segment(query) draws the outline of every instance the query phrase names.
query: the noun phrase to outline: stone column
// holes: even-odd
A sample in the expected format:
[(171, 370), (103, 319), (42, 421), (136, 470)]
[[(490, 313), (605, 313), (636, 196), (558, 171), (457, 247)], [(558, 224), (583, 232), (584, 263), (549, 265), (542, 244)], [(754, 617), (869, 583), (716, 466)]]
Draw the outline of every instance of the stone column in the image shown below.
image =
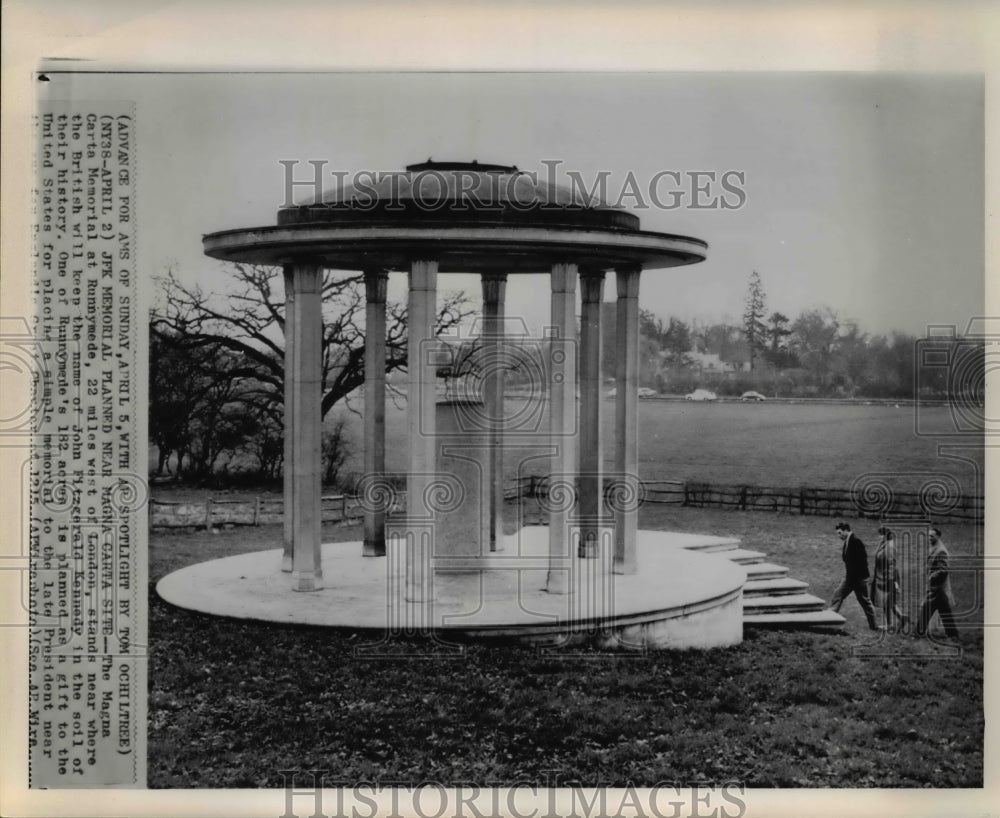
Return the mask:
[(549, 563), (546, 590), (552, 593), (569, 593), (572, 589), (569, 576), (570, 518), (575, 510), (575, 477), (577, 470), (576, 367), (575, 320), (575, 290), (577, 274), (577, 264), (557, 263), (551, 269), (551, 328), (548, 381), (551, 443), (556, 449), (551, 462), (549, 493)]
[(490, 464), (489, 523), (489, 550), (493, 552), (503, 550), (504, 535), (503, 522), (504, 491), (503, 419), (505, 414), (504, 403), (504, 386), (505, 374), (503, 345), (505, 306), (506, 273), (486, 273), (481, 276), (483, 301), (482, 358), (486, 366), (483, 385), (485, 412), (489, 425)]
[(427, 541), (434, 536), (434, 512), (429, 502), (429, 488), (434, 481), (436, 458), (435, 356), (431, 343), (435, 336), (437, 261), (414, 260), (409, 273), (408, 320), (408, 369), (407, 426), (409, 445), (406, 518), (413, 523), (407, 535), (405, 548), (406, 598), (411, 601), (427, 601), (432, 597), (431, 542)]
[(580, 376), (580, 464), (579, 492), (581, 531), (579, 556), (593, 558), (597, 556), (601, 519), (603, 515), (603, 462), (601, 434), (601, 312), (605, 274), (603, 269), (588, 269), (580, 270), (581, 302)]
[[(385, 480), (385, 434), (386, 296), (388, 273), (385, 269), (365, 269), (366, 311), (365, 359), (364, 469), (365, 479), (375, 486)], [(386, 509), (380, 506), (386, 493), (377, 490), (372, 491), (364, 512), (364, 533), (363, 556), (384, 556), (386, 552), (385, 535)]]
[(639, 489), (638, 480), (638, 439), (637, 435), (639, 368), (639, 315), (638, 296), (641, 267), (627, 267), (616, 270), (617, 286), (616, 340), (617, 344), (615, 420), (616, 466), (616, 479), (620, 481), (615, 519), (614, 572), (624, 574), (635, 573)]
[(321, 546), (321, 440), (322, 422), (321, 397), (322, 319), (322, 270), (318, 260), (299, 260), (285, 268), (286, 304), (286, 391), (285, 424), (286, 457), (285, 468), (285, 531), (291, 546), (291, 567), (294, 589), (300, 591), (318, 590), (322, 587)]
[(284, 265), (285, 306), (284, 329), (285, 348), (284, 353), (284, 377), (283, 381), (284, 397), (283, 470), (283, 552), (281, 570), (288, 573), (292, 572), (293, 552), (293, 531), (292, 508), (294, 504), (294, 492), (293, 469), (295, 460), (291, 429), (295, 393), (292, 375), (294, 368), (295, 345), (293, 341), (294, 333), (294, 265)]

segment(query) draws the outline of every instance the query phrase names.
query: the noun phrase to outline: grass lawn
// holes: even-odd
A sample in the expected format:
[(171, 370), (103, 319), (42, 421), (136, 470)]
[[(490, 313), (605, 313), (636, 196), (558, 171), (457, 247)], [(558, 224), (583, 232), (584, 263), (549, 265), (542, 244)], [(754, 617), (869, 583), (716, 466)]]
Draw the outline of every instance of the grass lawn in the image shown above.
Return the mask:
[[(354, 653), (361, 637), (329, 630), (245, 623), (187, 612), (161, 602), (150, 587), (149, 786), (154, 787), (282, 787), (281, 769), (329, 770), (328, 779), (493, 784), (532, 780), (544, 787), (558, 773), (560, 783), (649, 785), (658, 782), (740, 782), (751, 787), (980, 787), (983, 782), (983, 653), (980, 576), (955, 572), (951, 578), (960, 610), (968, 602), (960, 656), (938, 644), (894, 634), (873, 642), (854, 599), (845, 602), (848, 630), (841, 634), (747, 631), (743, 645), (723, 650), (629, 654), (545, 654), (519, 645), (469, 645), (462, 656), (405, 656), (406, 648), (428, 645), (397, 643), (399, 655), (364, 659)], [(844, 571), (831, 518), (649, 506), (643, 509), (642, 527), (736, 535), (810, 584), (812, 593), (828, 599)], [(150, 538), (151, 581), (179, 567), (215, 557), (280, 546), (281, 526), (204, 533), (153, 533)], [(944, 536), (954, 556), (977, 554), (974, 527), (948, 525)], [(359, 540), (359, 527), (325, 528), (325, 540)], [(874, 525), (859, 521), (855, 529), (874, 546)], [(868, 643), (867, 656), (852, 649)]]
[[(968, 435), (950, 439), (927, 434), (953, 432), (956, 424), (947, 406), (790, 404), (782, 403), (695, 403), (679, 401), (639, 401), (640, 476), (649, 480), (679, 480), (783, 486), (807, 486), (845, 488), (864, 475), (878, 472), (896, 490), (917, 491), (931, 475), (943, 473), (953, 476), (967, 493), (984, 494), (975, 472), (983, 463), (983, 435)], [(405, 471), (407, 447), (405, 402), (399, 406), (390, 401), (386, 409), (388, 470)], [(351, 453), (344, 472), (362, 472), (363, 445), (361, 419), (341, 407), (334, 411), (347, 418), (347, 432)], [(613, 467), (614, 409), (612, 401), (603, 402), (603, 417), (606, 466)], [(955, 454), (973, 461), (938, 456), (939, 443), (959, 444), (968, 447)], [(515, 476), (519, 471), (516, 453), (508, 450), (506, 464), (507, 478)], [(527, 473), (547, 471), (547, 462), (537, 461), (524, 467)], [(547, 412), (541, 411), (540, 429), (548, 429)]]
[[(649, 480), (674, 480), (765, 485), (849, 488), (858, 477), (877, 473), (896, 491), (918, 491), (928, 480), (943, 473), (955, 477), (964, 492), (983, 495), (982, 476), (984, 453), (982, 434), (949, 438), (929, 436), (928, 430), (941, 434), (955, 429), (949, 408), (933, 407), (763, 403), (694, 403), (679, 401), (639, 401), (640, 477)], [(389, 401), (386, 408), (387, 470), (405, 472), (408, 447), (405, 405)], [(363, 474), (363, 434), (360, 416), (338, 406), (329, 417), (345, 417), (348, 456), (341, 474)], [(547, 472), (547, 461), (537, 459), (521, 465), (517, 450), (509, 448), (505, 464), (506, 477)], [(605, 400), (603, 416), (606, 467), (613, 468), (613, 403)], [(183, 500), (192, 494), (183, 488), (157, 487), (157, 500)], [(938, 445), (962, 446), (949, 456), (939, 456)], [(547, 414), (543, 407), (539, 416), (541, 430), (547, 429)], [(351, 405), (363, 406), (357, 398)]]

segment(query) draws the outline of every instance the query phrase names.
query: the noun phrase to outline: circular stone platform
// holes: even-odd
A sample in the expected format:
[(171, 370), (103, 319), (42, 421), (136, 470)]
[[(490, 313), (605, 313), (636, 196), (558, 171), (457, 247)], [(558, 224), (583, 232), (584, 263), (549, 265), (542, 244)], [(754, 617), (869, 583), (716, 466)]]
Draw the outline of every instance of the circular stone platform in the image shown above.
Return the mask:
[(201, 563), (174, 572), (157, 583), (157, 593), (169, 603), (199, 612), (250, 620), (348, 629), (380, 637), (389, 634), (433, 636), (438, 639), (499, 637), (542, 644), (594, 643), (600, 646), (645, 649), (707, 648), (738, 644), (742, 639), (742, 588), (747, 578), (743, 568), (722, 556), (692, 548), (724, 540), (709, 536), (653, 531), (638, 531), (637, 552), (641, 573), (620, 576), (611, 572), (611, 531), (606, 531), (597, 559), (566, 558), (573, 593), (561, 595), (546, 593), (548, 528), (533, 525), (505, 538), (505, 550), (478, 559), (438, 560), (431, 603), (407, 602), (404, 595), (404, 562), (401, 548), (390, 539), (386, 558), (363, 557), (359, 541), (322, 545), (323, 590), (299, 593), (292, 590), (291, 574), (280, 572), (282, 549), (245, 554)]

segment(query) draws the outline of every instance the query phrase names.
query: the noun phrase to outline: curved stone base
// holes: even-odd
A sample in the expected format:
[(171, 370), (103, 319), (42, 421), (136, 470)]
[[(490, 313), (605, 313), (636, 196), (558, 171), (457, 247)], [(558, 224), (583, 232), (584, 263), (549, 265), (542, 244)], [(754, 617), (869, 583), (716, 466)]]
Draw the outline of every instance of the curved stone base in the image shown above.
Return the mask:
[(416, 603), (405, 600), (403, 553), (391, 544), (386, 557), (363, 557), (359, 542), (328, 544), (322, 546), (324, 589), (300, 594), (292, 590), (291, 574), (281, 572), (281, 550), (251, 553), (197, 564), (174, 572), (158, 582), (157, 593), (170, 604), (204, 613), (261, 621), (342, 628), (382, 636), (389, 634), (433, 636), (436, 640), (502, 638), (539, 644), (593, 643), (601, 647), (640, 649), (710, 648), (738, 644), (742, 639), (742, 588), (747, 576), (743, 567), (709, 551), (691, 548), (693, 540), (709, 542), (719, 538), (640, 530), (637, 545), (639, 574), (621, 575), (612, 573), (609, 536), (596, 559), (566, 558), (563, 564), (569, 575), (570, 594), (546, 592), (548, 529), (534, 525), (506, 538), (505, 550), (482, 557), (471, 571), (466, 560), (446, 571), (439, 560), (430, 603)]

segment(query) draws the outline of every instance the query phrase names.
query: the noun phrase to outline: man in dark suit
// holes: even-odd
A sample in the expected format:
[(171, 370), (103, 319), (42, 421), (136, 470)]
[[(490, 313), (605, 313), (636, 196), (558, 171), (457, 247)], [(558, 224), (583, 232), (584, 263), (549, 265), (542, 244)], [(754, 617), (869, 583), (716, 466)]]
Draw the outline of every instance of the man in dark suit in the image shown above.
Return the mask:
[(841, 522), (836, 525), (835, 529), (842, 543), (842, 557), (846, 567), (845, 578), (834, 594), (830, 608), (838, 613), (843, 602), (853, 592), (864, 612), (871, 630), (877, 630), (874, 608), (870, 598), (868, 589), (869, 571), (867, 551), (865, 545), (852, 531), (849, 523)]
[(926, 635), (929, 624), (934, 612), (938, 612), (947, 637), (958, 640), (960, 637), (954, 621), (952, 609), (952, 596), (949, 577), (949, 553), (941, 538), (941, 530), (934, 526), (929, 533), (930, 549), (928, 555), (928, 583), (925, 600), (922, 606), (917, 626), (917, 636)]

